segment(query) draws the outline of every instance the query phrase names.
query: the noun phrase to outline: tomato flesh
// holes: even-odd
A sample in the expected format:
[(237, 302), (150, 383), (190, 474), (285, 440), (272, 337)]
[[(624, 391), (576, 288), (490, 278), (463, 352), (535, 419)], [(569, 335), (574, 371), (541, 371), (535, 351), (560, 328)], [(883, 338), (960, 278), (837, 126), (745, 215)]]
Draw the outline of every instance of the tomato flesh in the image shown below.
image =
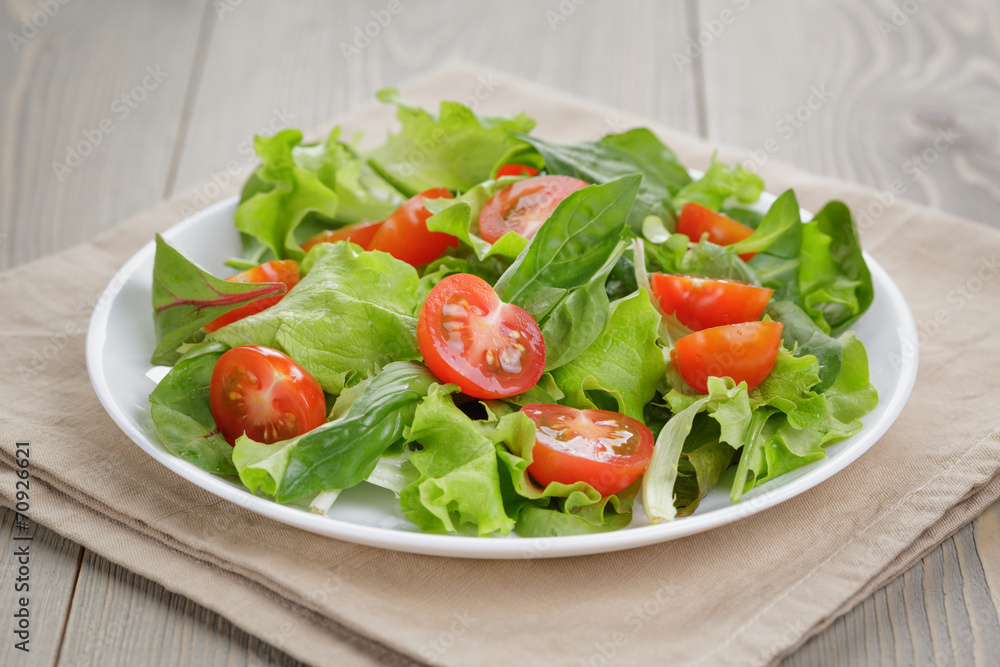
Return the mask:
[(312, 237), (302, 245), (302, 249), (307, 252), (318, 243), (332, 243), (340, 241), (349, 241), (367, 249), (384, 221), (372, 221), (370, 222), (363, 222), (345, 226), (335, 230), (326, 230)]
[(510, 163), (502, 166), (497, 170), (496, 179), (505, 176), (534, 176), (539, 173), (539, 169), (526, 165), (514, 163)]
[(754, 286), (740, 281), (721, 279), (712, 279), (681, 275), (655, 273), (651, 275), (651, 288), (665, 314), (674, 314), (681, 323), (695, 331), (720, 326), (758, 320), (763, 315), (774, 289)]
[[(684, 205), (678, 221), (677, 232), (687, 236), (694, 242), (699, 242), (704, 234), (708, 234), (709, 242), (719, 245), (726, 246), (734, 244), (748, 237), (754, 233), (753, 229), (739, 222), (696, 203), (691, 202)], [(739, 255), (744, 261), (748, 261), (757, 253), (744, 253)]]
[(708, 392), (707, 381), (710, 376), (732, 378), (737, 384), (746, 381), (749, 390), (757, 387), (768, 375), (775, 364), (778, 351), (781, 345), (782, 323), (773, 322), (751, 322), (721, 326), (703, 330), (680, 338), (671, 352), (671, 363), (689, 385), (703, 394)]
[(432, 289), (420, 311), (417, 324), (417, 339), (419, 348), (429, 369), (442, 381), (457, 384), (467, 395), (486, 399), (503, 398), (524, 392), (535, 385), (543, 372), (545, 363), (545, 345), (539, 326), (527, 312), (516, 306), (503, 303), (487, 282), (470, 274), (455, 274), (445, 278)]
[(562, 201), (573, 192), (590, 185), (579, 179), (561, 175), (546, 175), (526, 179), (502, 189), (493, 195), (484, 206), (480, 214), (479, 222), (480, 234), (484, 240), (494, 243), (508, 232), (515, 232), (528, 239), (532, 238), (538, 230)]
[[(298, 262), (294, 260), (276, 260), (255, 267), (226, 279), (230, 282), (247, 283), (256, 283), (279, 282), (284, 284), (286, 289), (285, 293), (296, 285), (300, 279)], [(282, 299), (284, 294), (260, 299), (246, 304), (221, 315), (204, 326), (205, 331), (212, 332), (226, 325), (262, 311), (272, 306)]]
[(599, 410), (580, 410), (566, 406), (547, 404), (531, 404), (520, 409), (536, 424), (536, 441), (532, 451), (532, 463), (527, 467), (531, 476), (543, 486), (556, 482), (569, 485), (580, 481), (588, 483), (603, 496), (619, 493), (627, 488), (644, 474), (653, 452), (654, 439), (650, 430), (639, 421), (615, 412)]
[(415, 195), (394, 212), (377, 230), (366, 249), (387, 252), (396, 258), (415, 266), (421, 266), (441, 257), (449, 248), (458, 246), (458, 239), (451, 235), (439, 232), (432, 232), (427, 229), (426, 221), (431, 215), (424, 205), (423, 199), (453, 198), (452, 193), (445, 188), (437, 188)]
[(241, 346), (229, 350), (222, 355), (214, 367), (210, 387), (210, 400), (211, 410), (221, 433), (232, 446), (243, 433), (257, 442), (268, 444), (289, 439), (305, 433), (324, 423), (326, 415), (325, 396), (317, 381), (297, 363), (281, 352), (262, 346)]

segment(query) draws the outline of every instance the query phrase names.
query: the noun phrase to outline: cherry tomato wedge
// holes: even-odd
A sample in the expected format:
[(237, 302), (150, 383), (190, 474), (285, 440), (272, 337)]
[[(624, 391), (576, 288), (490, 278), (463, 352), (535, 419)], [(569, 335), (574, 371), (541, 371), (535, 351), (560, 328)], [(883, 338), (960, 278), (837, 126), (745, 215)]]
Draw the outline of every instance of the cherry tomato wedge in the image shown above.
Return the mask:
[[(286, 288), (286, 293), (298, 283), (300, 278), (298, 261), (290, 260), (275, 260), (255, 267), (226, 279), (228, 282), (251, 283), (282, 282)], [(283, 298), (284, 294), (260, 299), (246, 304), (220, 316), (203, 327), (205, 331), (212, 332), (226, 325), (262, 311), (274, 305)]]
[(445, 188), (437, 188), (420, 193), (411, 198), (392, 214), (378, 229), (366, 249), (387, 252), (396, 258), (415, 266), (423, 265), (441, 257), (449, 247), (458, 247), (457, 237), (438, 232), (432, 232), (427, 229), (426, 221), (431, 215), (424, 205), (423, 199), (453, 198), (452, 193)]
[(497, 170), (496, 179), (505, 176), (534, 176), (539, 173), (539, 169), (526, 165), (514, 163), (510, 163), (502, 166)]
[[(729, 217), (692, 202), (684, 205), (678, 221), (677, 232), (687, 236), (694, 242), (700, 241), (703, 235), (707, 233), (709, 242), (724, 246), (735, 244), (753, 234), (753, 229)], [(739, 255), (744, 261), (748, 261), (757, 253), (744, 253)]]
[(563, 200), (573, 192), (588, 186), (587, 182), (568, 176), (558, 175), (535, 176), (511, 185), (497, 192), (484, 206), (480, 214), (479, 223), (480, 234), (484, 240), (494, 243), (507, 233), (513, 231), (528, 239), (532, 238), (541, 226)]
[(350, 241), (366, 249), (383, 223), (383, 221), (372, 221), (370, 222), (363, 222), (345, 226), (335, 230), (326, 230), (310, 238), (302, 245), (302, 249), (307, 252), (318, 243), (333, 243), (339, 241)]
[(665, 314), (674, 314), (681, 323), (694, 331), (725, 325), (759, 320), (763, 314), (773, 293), (773, 289), (754, 286), (740, 281), (721, 279), (712, 279), (681, 275), (653, 273), (651, 277), (652, 290)]
[(326, 415), (325, 397), (318, 382), (297, 363), (281, 352), (262, 346), (240, 346), (225, 352), (215, 364), (210, 385), (210, 404), (212, 413), (223, 436), (232, 446), (244, 433), (255, 441), (268, 444), (289, 439), (305, 433), (324, 423)]
[(463, 392), (473, 397), (489, 399), (508, 397), (526, 391), (535, 385), (543, 372), (545, 363), (545, 345), (539, 326), (527, 312), (516, 306), (503, 303), (488, 283), (480, 278), (467, 274), (455, 274), (445, 278), (432, 289), (420, 311), (417, 324), (417, 338), (419, 349), (428, 367), (441, 381), (457, 384)]
[(675, 368), (689, 385), (701, 393), (707, 393), (707, 381), (709, 376), (730, 377), (737, 383), (745, 381), (750, 389), (757, 387), (767, 376), (773, 368), (781, 344), (782, 324), (778, 322), (750, 322), (709, 328), (680, 338), (671, 352), (671, 360)]
[(533, 460), (527, 470), (535, 480), (545, 487), (553, 481), (569, 485), (579, 481), (588, 483), (604, 496), (621, 492), (642, 476), (647, 468), (654, 449), (654, 439), (650, 430), (639, 421), (615, 412), (599, 410), (580, 410), (571, 407), (551, 404), (530, 404), (520, 410), (536, 423), (536, 441), (532, 451)]

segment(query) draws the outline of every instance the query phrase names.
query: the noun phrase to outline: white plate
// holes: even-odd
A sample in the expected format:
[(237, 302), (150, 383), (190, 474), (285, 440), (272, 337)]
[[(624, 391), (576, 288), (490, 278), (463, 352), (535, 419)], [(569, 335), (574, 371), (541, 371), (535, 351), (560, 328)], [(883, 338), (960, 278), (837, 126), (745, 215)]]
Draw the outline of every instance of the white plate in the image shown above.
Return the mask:
[[(783, 502), (833, 476), (871, 447), (895, 420), (912, 390), (917, 368), (915, 323), (902, 294), (887, 274), (870, 256), (865, 255), (874, 280), (875, 302), (854, 328), (868, 350), (871, 378), (881, 398), (876, 409), (862, 419), (865, 428), (857, 435), (827, 448), (827, 457), (795, 470), (751, 491), (739, 505), (730, 504), (728, 491), (718, 487), (703, 500), (694, 515), (665, 524), (649, 525), (638, 502), (630, 527), (614, 532), (551, 538), (492, 537), (484, 538), (423, 533), (403, 517), (392, 492), (364, 483), (343, 493), (325, 517), (296, 506), (284, 506), (253, 494), (239, 484), (215, 476), (173, 456), (160, 442), (150, 419), (148, 396), (156, 384), (147, 374), (152, 368), (149, 359), (154, 346), (151, 291), (154, 244), (152, 240), (125, 264), (106, 289), (92, 317), (87, 337), (87, 362), (92, 382), (103, 405), (122, 430), (152, 457), (187, 480), (220, 497), (281, 522), (338, 539), (395, 550), (441, 556), (483, 558), (528, 558), (582, 555), (643, 546), (690, 535), (726, 524)], [(237, 203), (235, 197), (208, 208), (174, 226), (163, 235), (216, 276), (233, 273), (222, 264), (225, 258), (241, 254), (239, 236), (232, 223)], [(757, 206), (765, 211), (775, 199), (766, 193)]]

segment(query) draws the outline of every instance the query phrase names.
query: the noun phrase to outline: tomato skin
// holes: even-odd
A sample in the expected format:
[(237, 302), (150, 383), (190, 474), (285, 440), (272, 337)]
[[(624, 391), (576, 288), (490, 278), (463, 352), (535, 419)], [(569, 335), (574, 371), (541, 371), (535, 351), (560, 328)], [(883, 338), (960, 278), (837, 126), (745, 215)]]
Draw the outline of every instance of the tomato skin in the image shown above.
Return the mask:
[(256, 441), (267, 444), (289, 439), (307, 432), (324, 423), (326, 415), (325, 396), (317, 381), (297, 363), (286, 355), (274, 349), (255, 345), (232, 348), (222, 355), (214, 367), (210, 387), (210, 403), (212, 412), (221, 433), (232, 446), (243, 433)]
[(707, 382), (709, 376), (731, 377), (737, 384), (745, 380), (749, 390), (757, 387), (767, 376), (773, 368), (781, 343), (782, 323), (773, 322), (752, 322), (720, 326), (693, 333), (679, 339), (671, 353), (671, 363), (689, 385), (703, 394), (708, 393)]
[(528, 239), (532, 238), (541, 226), (549, 217), (561, 201), (574, 192), (588, 186), (586, 182), (569, 176), (555, 175), (531, 177), (502, 189), (493, 195), (484, 206), (480, 214), (479, 223), (480, 234), (484, 240), (494, 243), (507, 233), (513, 231)]
[(532, 404), (520, 408), (536, 425), (536, 441), (532, 451), (532, 461), (527, 470), (543, 487), (554, 481), (569, 485), (581, 481), (588, 483), (603, 496), (608, 496), (625, 490), (644, 474), (653, 452), (654, 439), (650, 430), (639, 421), (615, 412), (599, 410), (580, 410), (566, 406), (547, 404)]
[(431, 372), (442, 381), (456, 384), (469, 396), (486, 399), (502, 398), (521, 393), (533, 387), (541, 376), (545, 366), (545, 343), (538, 325), (528, 313), (517, 306), (503, 303), (487, 282), (471, 274), (455, 274), (445, 278), (432, 289), (420, 311), (417, 324), (417, 340), (420, 351)]
[[(700, 241), (702, 235), (707, 233), (709, 242), (719, 245), (726, 246), (734, 244), (748, 237), (754, 233), (753, 229), (739, 222), (696, 203), (691, 202), (684, 205), (678, 221), (677, 232), (687, 236), (694, 242)], [(748, 261), (757, 253), (744, 253), (739, 255), (744, 261)]]
[[(285, 293), (299, 283), (300, 278), (298, 261), (293, 260), (274, 260), (225, 279), (230, 282), (251, 283), (279, 282), (284, 284), (286, 289)], [(206, 332), (213, 332), (226, 325), (262, 311), (272, 306), (282, 299), (284, 294), (260, 299), (246, 304), (217, 317), (203, 327)]]
[(437, 188), (420, 193), (411, 198), (386, 219), (371, 240), (366, 249), (383, 251), (414, 266), (421, 266), (441, 257), (449, 248), (458, 246), (458, 238), (439, 232), (432, 232), (427, 229), (426, 221), (431, 215), (424, 205), (423, 199), (453, 198), (452, 193), (445, 188)]
[(497, 170), (496, 179), (505, 176), (534, 176), (539, 173), (539, 169), (526, 165), (514, 163), (510, 163), (502, 166)]
[(367, 248), (382, 225), (384, 221), (369, 221), (348, 225), (335, 230), (326, 230), (312, 237), (302, 244), (303, 251), (308, 252), (311, 248), (320, 243), (332, 243), (340, 241), (349, 241), (367, 249)]
[(758, 320), (763, 314), (773, 293), (773, 289), (754, 286), (740, 281), (658, 273), (652, 273), (651, 278), (652, 290), (665, 314), (674, 314), (681, 323), (695, 331), (720, 326)]

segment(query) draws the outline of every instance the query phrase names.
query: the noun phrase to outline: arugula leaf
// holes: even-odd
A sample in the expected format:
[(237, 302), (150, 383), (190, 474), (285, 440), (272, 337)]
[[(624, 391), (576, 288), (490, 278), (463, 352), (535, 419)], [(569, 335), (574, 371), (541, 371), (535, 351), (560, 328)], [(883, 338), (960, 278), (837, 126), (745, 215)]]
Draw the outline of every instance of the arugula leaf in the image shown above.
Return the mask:
[(543, 156), (547, 173), (572, 176), (590, 183), (605, 184), (629, 175), (638, 174), (643, 177), (634, 208), (628, 216), (629, 227), (638, 234), (646, 217), (653, 215), (670, 227), (674, 226), (672, 195), (691, 182), (691, 178), (674, 153), (667, 147), (648, 129), (638, 128), (619, 134), (605, 136), (600, 141), (561, 145), (524, 135), (515, 135), (535, 148)]
[(157, 233), (153, 273), (152, 299), (156, 345), (151, 360), (154, 364), (171, 365), (182, 356), (176, 349), (184, 343), (200, 341), (203, 337), (202, 327), (222, 315), (238, 307), (256, 300), (285, 294), (287, 288), (281, 283), (243, 283), (229, 282), (213, 276), (193, 262), (187, 255), (172, 246)]
[(656, 389), (665, 374), (662, 352), (657, 343), (660, 317), (644, 288), (632, 296), (614, 303), (603, 331), (589, 347), (572, 361), (554, 371), (553, 376), (558, 386), (566, 395), (565, 404), (581, 409), (598, 408), (588, 395), (589, 391), (605, 391), (617, 400), (617, 411), (642, 421), (644, 406), (656, 395)]
[(712, 164), (700, 179), (685, 186), (674, 195), (674, 208), (679, 211), (686, 203), (694, 202), (714, 211), (719, 211), (730, 197), (735, 196), (739, 202), (749, 204), (758, 200), (764, 188), (764, 183), (757, 175), (738, 165), (730, 167), (716, 159), (713, 154)]
[(609, 302), (604, 288), (607, 277), (626, 247), (620, 236), (624, 229), (624, 220), (632, 206), (639, 186), (640, 176), (628, 176), (604, 185), (587, 187), (573, 193), (563, 200), (517, 259), (496, 283), (495, 289), (504, 301), (523, 307), (539, 324), (546, 342), (546, 370), (552, 370), (570, 361), (585, 349), (599, 335), (607, 317)]
[(220, 328), (209, 337), (234, 347), (251, 343), (282, 350), (306, 369), (328, 393), (337, 394), (353, 382), (375, 373), (389, 362), (418, 358), (414, 314), (419, 283), (416, 271), (409, 265), (381, 252), (360, 252), (352, 243), (319, 243), (308, 254), (302, 265), (305, 275), (295, 289), (271, 308)]
[[(371, 381), (360, 398), (348, 409), (344, 418), (327, 424), (288, 442), (265, 446), (274, 448), (280, 454), (277, 444), (289, 449), (286, 467), (274, 466), (281, 479), (274, 478), (276, 485), (275, 500), (284, 503), (319, 492), (349, 488), (366, 479), (373, 471), (381, 455), (404, 436), (404, 429), (412, 423), (417, 404), (437, 381), (426, 367), (416, 362), (393, 362)], [(250, 444), (237, 441), (237, 450), (247, 449)]]
[(308, 214), (317, 213), (332, 220), (336, 214), (339, 201), (338, 195), (320, 180), (318, 174), (296, 164), (292, 149), (302, 141), (302, 132), (289, 128), (269, 137), (255, 137), (255, 148), (262, 163), (255, 173), (254, 194), (241, 203), (236, 211), (235, 224), (238, 230), (270, 249), (277, 259), (300, 259), (305, 255), (294, 236), (295, 230)]
[(376, 93), (379, 101), (397, 105), (397, 117), (402, 127), (398, 134), (391, 135), (383, 145), (369, 153), (369, 164), (384, 178), (408, 197), (428, 189), (442, 187), (462, 192), (491, 177), (494, 166), (500, 158), (519, 143), (510, 133), (529, 132), (536, 123), (525, 114), (505, 117), (478, 116), (466, 106), (455, 102), (442, 102), (438, 116), (403, 102), (395, 89), (385, 89)]
[(211, 411), (209, 393), (212, 372), (216, 363), (226, 349), (222, 344), (209, 344), (192, 350), (174, 366), (150, 394), (151, 414), (154, 426), (164, 446), (176, 456), (210, 472), (227, 475), (237, 474), (232, 459), (232, 448), (219, 431)]
[(480, 536), (499, 532), (506, 535), (514, 528), (515, 521), (506, 514), (501, 494), (496, 449), (477, 424), (455, 406), (449, 395), (452, 390), (435, 384), (417, 407), (408, 437), (408, 441), (421, 443), (422, 450), (411, 453), (410, 461), (421, 475), (419, 479), (403, 488), (399, 498), (403, 514), (423, 530), (430, 532), (456, 532), (465, 524), (475, 525)]

